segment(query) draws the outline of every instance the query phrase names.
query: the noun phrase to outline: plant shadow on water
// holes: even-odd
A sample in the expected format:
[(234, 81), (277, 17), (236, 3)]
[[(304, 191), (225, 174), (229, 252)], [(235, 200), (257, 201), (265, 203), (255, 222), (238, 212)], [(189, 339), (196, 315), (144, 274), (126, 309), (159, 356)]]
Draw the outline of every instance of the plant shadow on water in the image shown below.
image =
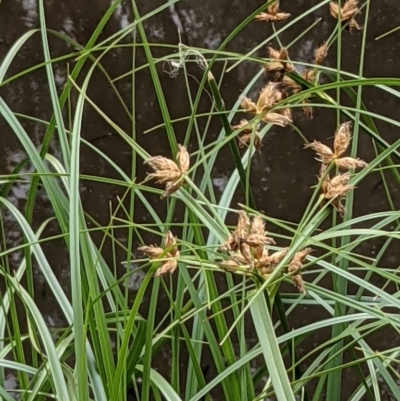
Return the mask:
[[(124, 383), (106, 389), (108, 399), (124, 399), (128, 389), (128, 399), (159, 399), (167, 393), (156, 389), (158, 371), (183, 399), (256, 399), (244, 384), (254, 375), (254, 391), (262, 399), (281, 399), (274, 380), (266, 369), (265, 350), (256, 353), (230, 382), (222, 380), (205, 395), (196, 396), (199, 391), (235, 362), (235, 356), (242, 357), (262, 343), (255, 319), (258, 301), (239, 320), (238, 315), (252, 291), (263, 285), (259, 280), (243, 282), (247, 277), (213, 265), (210, 254), (220, 263), (236, 245), (217, 253), (217, 249), (232, 231), (217, 220), (228, 207), (240, 211), (239, 202), (253, 216), (249, 191), (230, 186), (230, 178), (236, 166), (227, 138), (220, 134), (225, 124), (212, 86), (205, 83), (198, 100), (195, 119), (191, 117), (198, 89), (208, 64), (228, 35), (262, 4), (257, 1), (222, 0), (209, 5), (191, 0), (182, 0), (168, 4), (160, 0), (136, 2), (142, 17), (161, 6), (161, 10), (142, 22), (150, 46), (144, 43), (139, 29), (131, 30), (103, 53), (105, 47), (93, 51), (77, 77), (68, 78), (84, 52), (78, 53), (78, 47), (86, 44), (111, 5), (109, 0), (87, 2), (75, 1), (44, 2), (50, 52), (55, 86), (59, 95), (69, 82), (73, 87), (62, 110), (68, 142), (73, 147), (71, 132), (80, 102), (85, 101), (81, 128), (79, 198), (86, 213), (85, 225), (113, 277), (122, 279), (114, 284), (120, 291), (93, 289), (89, 275), (83, 277), (84, 304), (92, 306), (94, 290), (105, 307), (82, 315), (90, 336), (101, 311), (108, 317), (98, 325), (109, 325), (109, 337), (93, 340), (95, 357), (109, 350), (105, 363), (120, 351), (124, 341), (122, 325), (128, 323), (130, 308), (142, 297), (128, 344), (136, 339), (151, 352), (129, 349), (125, 370), (136, 378), (117, 376)], [(361, 93), (340, 90), (340, 105), (336, 107), (337, 90), (333, 87), (323, 94), (335, 100), (331, 103), (316, 98), (304, 99), (295, 91), (287, 96), (300, 96), (291, 111), (292, 124), (256, 126), (267, 110), (232, 113), (229, 120), (234, 130), (246, 116), (250, 122), (238, 145), (241, 156), (249, 154), (256, 142), (255, 132), (259, 129), (262, 146), (251, 158), (251, 175), (244, 171), (257, 211), (268, 217), (266, 227), (280, 247), (292, 247), (303, 234), (314, 238), (307, 244), (316, 249), (307, 262), (318, 260), (315, 266), (302, 274), (308, 293), (300, 302), (300, 295), (290, 283), (291, 268), (279, 291), (282, 295), (279, 301), (266, 297), (273, 321), (280, 322), (279, 307), (286, 309), (289, 330), (316, 324), (316, 329), (280, 343), (283, 363), (290, 367), (295, 357), (300, 363), (287, 374), (298, 397), (303, 395), (301, 375), (308, 372), (305, 388), (310, 399), (349, 400), (373, 400), (377, 388), (383, 399), (397, 399), (392, 386), (398, 378), (398, 323), (389, 316), (397, 307), (397, 282), (395, 272), (399, 265), (399, 222), (388, 213), (400, 209), (397, 148), (356, 184), (351, 215), (344, 213), (344, 222), (379, 212), (389, 212), (372, 220), (364, 217), (346, 227), (339, 215), (323, 219), (307, 234), (310, 216), (318, 216), (319, 208), (305, 218), (321, 166), (312, 150), (303, 150), (305, 144), (317, 140), (330, 147), (340, 123), (353, 119), (356, 147), (350, 144), (346, 154), (371, 162), (399, 139), (398, 98), (399, 32), (374, 40), (396, 26), (400, 8), (397, 1), (362, 3), (362, 12), (355, 17), (364, 30), (342, 30), (337, 40), (338, 22), (330, 15), (328, 2), (299, 1), (294, 5), (282, 0), (281, 8), (292, 16), (274, 25), (252, 18), (224, 48), (211, 68), (226, 111), (237, 110), (243, 94), (256, 101), (268, 80), (261, 71), (268, 55), (266, 46), (287, 46), (290, 58), (298, 73), (304, 73), (314, 61), (314, 50), (331, 37), (328, 55), (322, 63), (320, 84), (336, 82), (338, 65), (345, 80), (358, 78), (363, 35), (366, 30), (362, 77), (390, 79), (363, 86)], [(23, 213), (32, 214), (32, 231), (42, 230), (40, 246), (59, 284), (73, 304), (80, 301), (70, 284), (76, 277), (63, 230), (45, 183), (40, 182), (33, 205), (28, 198), (37, 168), (11, 127), (3, 108), (0, 123), (0, 194)], [(54, 110), (45, 66), (13, 77), (45, 61), (41, 33), (37, 32), (19, 49), (0, 84), (0, 96), (22, 124), (37, 151), (41, 149)], [(14, 274), (26, 258), (32, 275), (21, 278), (21, 285), (32, 295), (55, 342), (71, 334), (65, 314), (36, 254), (31, 259), (29, 250), (17, 246), (30, 242), (11, 209), (2, 204), (1, 302)], [(40, 28), (40, 1), (0, 1), (0, 59), (4, 60), (14, 43), (31, 29)], [(142, 162), (157, 154), (178, 162), (176, 178), (168, 181), (176, 186), (171, 193), (183, 185), (190, 194), (160, 200), (162, 187), (146, 180), (153, 166)], [(349, 313), (372, 314), (359, 318), (362, 324), (381, 319), (381, 324), (357, 330), (357, 320), (317, 328), (317, 322), (332, 318), (335, 290), (340, 286), (355, 303), (345, 305)], [(11, 359), (38, 368), (47, 361), (37, 351), (45, 341), (36, 333), (34, 346), (24, 339), (18, 351), (3, 351), (9, 340), (1, 344), (2, 360)], [(97, 44), (129, 27), (135, 19), (130, 1), (120, 1), (98, 38)], [(172, 258), (186, 267), (165, 278), (149, 279), (148, 268), (155, 268), (137, 248), (156, 243), (161, 247), (155, 258), (147, 248), (151, 260)], [(36, 330), (29, 322), (25, 298), (11, 305), (2, 339)], [(36, 371), (19, 372), (3, 362), (0, 386), (25, 389)], [(386, 375), (370, 376), (374, 350), (379, 350), (382, 365), (392, 363)], [(326, 370), (336, 365), (342, 368), (339, 396), (326, 395), (337, 375), (328, 376)], [(56, 134), (48, 141), (49, 153), (61, 162), (64, 157), (62, 139)], [(195, 345), (208, 340), (208, 329), (217, 334), (214, 346), (227, 335), (217, 359), (215, 348)], [(183, 170), (176, 158), (178, 144), (186, 144), (191, 165)], [(207, 212), (215, 231), (188, 206), (189, 196)], [(360, 98), (367, 111), (377, 114), (372, 124), (358, 114)], [(169, 229), (177, 238), (180, 254), (174, 253), (175, 245), (162, 238)], [(330, 267), (336, 262), (355, 278), (346, 280)], [(61, 358), (72, 366), (76, 356), (72, 342), (67, 344), (70, 350)], [(119, 359), (115, 358), (111, 369), (100, 368), (100, 377), (112, 378)], [(303, 100), (315, 103), (312, 120), (302, 111)], [(40, 399), (61, 389), (44, 383)], [(200, 338), (190, 350), (187, 344), (197, 327)], [(228, 213), (226, 225), (237, 226), (237, 213)], [(309, 368), (325, 352), (323, 368)], [(174, 139), (169, 138), (166, 116), (173, 122)], [(87, 74), (92, 74), (84, 97), (80, 96)], [(241, 253), (249, 233), (238, 235)], [(52, 173), (61, 173), (50, 159), (45, 162)], [(335, 329), (349, 331), (343, 338), (331, 336)], [(141, 195), (130, 193), (131, 175)], [(345, 254), (324, 255), (332, 248), (342, 248)], [(100, 256), (92, 257), (93, 272), (99, 269)], [(287, 331), (282, 321), (276, 331), (277, 338)], [(336, 224), (346, 233), (329, 236)], [(202, 156), (216, 157), (215, 164), (205, 164)], [(343, 316), (344, 303), (338, 302), (336, 316)], [(167, 103), (164, 107), (154, 86), (164, 94)], [(168, 341), (160, 341), (155, 335), (164, 331)], [(152, 390), (142, 390), (142, 382), (152, 383)], [(378, 232), (363, 233), (379, 222)], [(372, 285), (363, 287), (357, 279), (365, 278)], [(62, 177), (55, 180), (67, 195)], [(146, 56), (151, 48), (154, 71)], [(276, 274), (275, 293), (283, 279)], [(90, 396), (102, 399), (92, 385)], [(361, 337), (371, 348), (361, 350)], [(304, 13), (292, 27), (282, 28)], [(379, 297), (379, 313), (371, 313)], [(186, 377), (197, 378), (194, 385), (187, 384)], [(199, 360), (196, 368), (192, 362), (197, 351)], [(282, 118), (285, 102), (281, 109), (273, 110)], [(99, 69), (92, 61), (101, 55)], [(212, 285), (221, 297), (216, 303)], [(293, 72), (286, 68), (285, 77), (293, 77)], [(334, 353), (343, 348), (339, 362)], [(223, 200), (221, 209), (210, 207)], [(357, 302), (367, 307), (353, 310)], [(254, 241), (248, 244), (254, 257)], [(217, 156), (211, 150), (221, 145)], [(387, 299), (373, 287), (392, 297)], [(254, 263), (242, 260), (238, 265)], [(133, 360), (141, 367), (130, 366)], [(78, 386), (77, 395), (85, 392)], [(231, 198), (225, 194), (233, 188)], [(142, 324), (140, 316), (149, 319)]]

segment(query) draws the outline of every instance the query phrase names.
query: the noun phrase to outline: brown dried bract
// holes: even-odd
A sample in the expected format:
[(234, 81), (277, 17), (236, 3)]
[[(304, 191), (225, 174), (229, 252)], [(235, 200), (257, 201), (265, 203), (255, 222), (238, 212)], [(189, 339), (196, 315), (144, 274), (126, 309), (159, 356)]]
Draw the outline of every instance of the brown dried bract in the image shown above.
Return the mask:
[(278, 86), (278, 88), (282, 93), (282, 98), (284, 99), (294, 94), (298, 93), (302, 90), (301, 86), (294, 81), (294, 80), (287, 76), (285, 76), (282, 81)]
[(250, 247), (246, 242), (241, 242), (240, 245), (240, 253), (247, 262), (249, 264), (251, 264), (253, 259)]
[(244, 263), (237, 263), (235, 260), (231, 259), (230, 260), (226, 260), (220, 263), (219, 264), (220, 267), (225, 270), (235, 273), (242, 271), (245, 271), (242, 274), (248, 275), (248, 273), (246, 274), (245, 270), (247, 270), (251, 267), (248, 264)]
[(253, 266), (255, 261), (263, 258), (268, 252), (264, 246), (276, 243), (272, 238), (266, 236), (264, 224), (263, 220), (258, 216), (254, 217), (251, 226), (249, 219), (243, 210), (239, 214), (238, 223), (237, 227), (230, 235), (228, 239), (219, 249), (240, 252), (233, 256), (238, 263), (238, 258), (242, 258), (241, 263), (248, 264)]
[(285, 110), (286, 114), (287, 115), (280, 114), (276, 112), (273, 112), (267, 113), (263, 116), (262, 121), (283, 127), (287, 127), (286, 126), (293, 121), (291, 115), (290, 109), (282, 109), (282, 111)]
[(169, 273), (170, 274), (172, 274), (176, 269), (178, 265), (177, 260), (173, 259), (174, 260), (169, 260), (167, 261), (155, 272), (154, 277), (159, 277)]
[[(251, 144), (253, 136), (252, 133), (246, 133), (239, 136), (238, 140), (238, 144), (240, 148), (247, 147)], [(262, 144), (262, 140), (258, 132), (255, 132), (254, 135), (253, 144), (256, 150), (260, 150), (263, 145)]]
[(316, 70), (314, 69), (306, 69), (301, 75), (305, 80), (311, 83), (314, 83), (316, 78)]
[(318, 141), (312, 141), (314, 142), (304, 145), (304, 149), (310, 148), (316, 152), (319, 158), (315, 159), (321, 162), (321, 163), (328, 164), (332, 162), (334, 158), (334, 154), (332, 150), (327, 146)]
[(342, 198), (350, 191), (354, 189), (354, 186), (348, 185), (350, 178), (349, 172), (344, 174), (339, 174), (332, 179), (327, 177), (328, 181), (326, 185), (324, 185), (324, 194), (325, 198), (329, 200), (334, 199), (338, 197)]
[(177, 146), (179, 150), (177, 154), (176, 159), (177, 159), (179, 168), (182, 174), (186, 173), (189, 169), (190, 163), (190, 158), (189, 154), (184, 146), (180, 145)]
[(153, 276), (160, 276), (164, 275), (168, 273), (172, 274), (178, 265), (177, 261), (180, 256), (180, 253), (177, 247), (176, 239), (170, 231), (168, 231), (165, 236), (164, 244), (164, 248), (156, 247), (152, 245), (148, 246), (142, 246), (137, 249), (144, 253), (152, 260), (156, 260), (160, 258), (169, 260), (164, 261), (160, 268), (156, 272)]
[(279, 251), (278, 251), (271, 255), (268, 254), (267, 249), (264, 253), (262, 257), (258, 260), (256, 264), (256, 268), (261, 269), (267, 269), (272, 270), (279, 265), (280, 261), (281, 262), (288, 252), (289, 248), (284, 248)]
[(364, 161), (358, 158), (344, 157), (343, 158), (337, 159), (335, 162), (338, 167), (342, 169), (348, 169), (363, 168), (368, 166), (368, 164)]
[(279, 61), (274, 61), (270, 63), (265, 64), (264, 67), (265, 71), (270, 78), (273, 78), (274, 81), (281, 81), (284, 77), (284, 71), (290, 72), (294, 72), (295, 70), (294, 66), (288, 60), (288, 52), (286, 48), (281, 48), (279, 51), (270, 46), (267, 47), (268, 54), (270, 58), (278, 60)]
[(257, 113), (257, 109), (256, 105), (250, 98), (244, 97), (243, 97), (241, 101), (241, 107), (250, 113), (255, 114)]
[(278, 83), (269, 82), (263, 89), (260, 93), (257, 103), (256, 108), (258, 114), (266, 110), (270, 109), (282, 99), (282, 92), (278, 88)]
[(164, 251), (164, 249), (151, 245), (149, 246), (143, 246), (138, 248), (139, 251), (142, 252), (151, 259), (155, 259), (159, 257)]
[(235, 251), (239, 250), (241, 244), (245, 239), (247, 235), (250, 222), (245, 212), (241, 210), (238, 214), (238, 222), (235, 230), (231, 234), (227, 240), (220, 248), (222, 250), (231, 251)]
[(282, 91), (279, 89), (284, 85), (288, 88), (288, 83), (278, 82), (269, 82), (260, 93), (259, 97), (256, 104), (250, 99), (246, 97), (242, 97), (241, 106), (248, 112), (260, 116), (261, 120), (267, 123), (270, 123), (281, 126), (285, 126), (292, 121), (290, 109), (282, 109), (271, 112), (270, 111), (283, 97)]
[(259, 151), (262, 146), (262, 140), (258, 132), (256, 131), (255, 131), (253, 136), (253, 128), (246, 119), (242, 119), (238, 125), (232, 126), (232, 129), (237, 130), (241, 130), (243, 131), (239, 138), (238, 137), (239, 147), (244, 148), (242, 147), (247, 147), (251, 144), (252, 138), (254, 135), (253, 143), (255, 148)]
[(354, 186), (349, 185), (348, 183), (350, 179), (350, 173), (339, 174), (331, 179), (329, 175), (325, 175), (326, 166), (321, 167), (320, 177), (319, 175), (320, 180), (323, 180), (321, 187), (323, 193), (324, 199), (330, 202), (336, 211), (342, 216), (344, 215), (346, 209), (342, 202), (344, 198), (348, 192), (354, 189)]
[(307, 116), (309, 119), (313, 119), (314, 115), (314, 111), (312, 107), (307, 105), (308, 104), (307, 100), (304, 100), (303, 103), (304, 105), (302, 109), (303, 110), (303, 114)]
[(336, 156), (340, 156), (347, 150), (351, 140), (351, 122), (348, 122), (341, 124), (335, 134), (334, 141), (334, 152)]
[(341, 124), (335, 134), (333, 150), (332, 150), (327, 146), (317, 141), (305, 145), (304, 148), (310, 148), (314, 150), (319, 157), (317, 160), (324, 164), (329, 164), (333, 162), (340, 168), (344, 169), (363, 168), (369, 165), (365, 162), (357, 158), (345, 157), (339, 157), (348, 149), (351, 139), (351, 125), (350, 121), (345, 123)]
[(349, 0), (340, 8), (338, 4), (334, 2), (330, 2), (330, 13), (334, 18), (339, 20), (339, 18), (341, 22), (348, 22), (350, 30), (355, 29), (359, 30), (362, 28), (358, 24), (354, 18), (360, 11), (357, 5), (359, 0)]
[(297, 252), (290, 263), (288, 267), (288, 272), (293, 274), (291, 278), (294, 285), (299, 291), (299, 292), (306, 293), (303, 280), (300, 272), (303, 266), (306, 256), (310, 254), (313, 251), (312, 248), (305, 248), (304, 250)]
[(151, 157), (151, 158), (144, 162), (144, 164), (149, 164), (155, 172), (153, 173), (149, 173), (148, 176), (156, 180), (156, 183), (166, 183), (166, 190), (162, 196), (162, 198), (169, 196), (183, 185), (184, 181), (181, 177), (188, 171), (190, 159), (188, 152), (184, 146), (179, 145), (179, 151), (176, 157), (178, 164), (167, 158), (160, 156)]
[(255, 216), (252, 221), (251, 223), (250, 232), (251, 234), (255, 234), (264, 235), (265, 231), (265, 224), (264, 220), (260, 217), (259, 216)]
[(318, 65), (320, 64), (324, 61), (328, 54), (328, 46), (326, 42), (325, 42), (315, 50), (314, 57), (314, 63)]
[(280, 12), (279, 7), (280, 9), (280, 1), (278, 0), (276, 2), (271, 5), (267, 8), (267, 12), (263, 12), (259, 14), (255, 17), (257, 21), (276, 22), (282, 21), (286, 19), (292, 15), (288, 13), (286, 13)]

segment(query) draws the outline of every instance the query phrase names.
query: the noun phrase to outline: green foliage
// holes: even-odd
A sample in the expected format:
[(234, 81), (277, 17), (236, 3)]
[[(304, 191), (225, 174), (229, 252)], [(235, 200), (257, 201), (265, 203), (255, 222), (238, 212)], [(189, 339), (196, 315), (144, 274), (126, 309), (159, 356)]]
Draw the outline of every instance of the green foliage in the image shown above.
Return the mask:
[[(25, 400), (127, 400), (128, 388), (141, 400), (211, 400), (213, 392), (230, 401), (249, 401), (275, 397), (279, 400), (341, 400), (342, 392), (341, 379), (346, 368), (356, 372), (358, 385), (348, 400), (380, 399), (380, 381), (384, 382), (396, 398), (400, 399), (394, 366), (399, 359), (400, 347), (376, 350), (369, 344), (369, 335), (390, 328), (398, 332), (400, 325), (398, 292), (388, 289), (400, 285), (396, 271), (380, 266), (391, 244), (400, 239), (400, 216), (393, 203), (394, 192), (387, 177), (399, 185), (398, 163), (400, 139), (390, 144), (382, 137), (375, 122), (380, 121), (400, 126), (399, 122), (368, 110), (361, 100), (365, 86), (399, 97), (400, 78), (366, 78), (363, 72), (369, 14), (369, 0), (365, 4), (361, 54), (358, 74), (347, 73), (341, 69), (341, 45), (346, 34), (340, 20), (327, 45), (337, 44), (337, 67), (333, 68), (293, 61), (293, 65), (313, 69), (327, 83), (311, 82), (293, 71), (286, 74), (303, 88), (274, 105), (272, 113), (306, 106), (330, 109), (337, 117), (337, 127), (346, 119), (353, 122), (353, 141), (349, 151), (355, 159), (362, 136), (367, 137), (375, 150), (375, 156), (363, 170), (351, 171), (350, 185), (362, 186), (371, 173), (381, 174), (389, 209), (358, 216), (353, 190), (346, 194), (346, 209), (342, 222), (329, 203), (322, 204), (321, 181), (315, 188), (299, 223), (283, 221), (258, 211), (249, 177), (255, 150), (256, 127), (266, 114), (253, 115), (250, 145), (241, 156), (236, 143), (243, 130), (231, 128), (232, 119), (241, 107), (239, 98), (229, 110), (220, 92), (225, 73), (248, 61), (261, 66), (268, 60), (252, 55), (272, 40), (279, 42), (283, 33), (318, 9), (327, 10), (329, 0), (322, 1), (281, 27), (244, 55), (225, 50), (232, 40), (272, 3), (265, 4), (236, 27), (216, 51), (185, 46), (159, 45), (148, 42), (144, 22), (179, 0), (173, 0), (143, 16), (133, 0), (131, 5), (134, 22), (100, 43), (100, 34), (121, 1), (113, 1), (85, 46), (47, 29), (44, 2), (38, 1), (40, 28), (26, 32), (11, 48), (0, 65), (0, 88), (40, 68), (46, 71), (53, 114), (49, 122), (13, 112), (6, 99), (0, 97), (0, 113), (28, 156), (9, 174), (0, 176), (1, 215), (12, 214), (25, 240), (19, 246), (9, 246), (3, 220), (0, 250), (0, 271), (6, 287), (0, 298), (0, 397), (12, 400), (4, 385), (8, 370), (18, 375), (20, 396)], [(168, 140), (170, 159), (175, 161), (179, 145), (174, 126), (185, 121), (187, 129), (181, 144), (193, 146), (189, 168), (180, 175), (180, 188), (164, 201), (166, 213), (154, 206), (154, 197), (162, 191), (150, 181), (138, 182), (137, 168), (156, 154), (140, 145), (134, 115), (140, 105), (136, 98), (136, 75), (142, 70), (149, 70), (163, 121), (146, 132), (163, 129)], [(229, 212), (238, 212), (232, 202), (236, 193), (246, 201), (239, 207), (252, 217), (261, 216), (265, 221), (277, 243), (270, 250), (281, 252), (280, 240), (290, 246), (269, 273), (247, 268), (224, 269), (229, 254), (218, 251), (233, 230), (226, 221)], [(84, 111), (90, 108), (104, 120), (132, 153), (131, 172), (124, 171), (117, 162), (81, 136)], [(101, 224), (84, 208), (78, 185), (82, 181), (118, 186), (123, 194), (111, 208), (109, 224)], [(191, 115), (173, 121), (160, 78), (160, 66), (167, 63), (184, 76)], [(96, 70), (107, 79), (131, 121), (131, 132), (127, 132), (90, 98), (88, 90)], [(35, 302), (33, 263), (38, 266), (67, 324), (53, 333)], [(43, 245), (61, 240), (68, 251), (71, 295), (67, 296), (46, 256)], [(41, 36), (44, 62), (10, 77), (9, 68), (21, 50), (36, 34)], [(180, 232), (175, 246), (180, 256), (173, 255), (167, 246), (157, 258), (134, 259), (134, 244), (144, 245), (142, 237), (155, 236), (161, 247), (167, 231)], [(132, 71), (119, 77), (111, 77), (101, 62), (110, 51), (129, 46), (133, 50)], [(114, 178), (81, 174), (81, 147), (91, 148), (115, 173)], [(215, 194), (211, 174), (223, 150), (230, 149), (233, 169), (222, 195)], [(43, 187), (55, 214), (34, 231), (33, 217), (39, 185)], [(324, 311), (326, 318), (291, 330), (289, 320), (301, 308)], [(30, 188), (24, 214), (7, 199), (12, 186), (29, 180)], [(61, 95), (57, 92), (53, 64), (68, 59), (76, 60)], [(47, 36), (74, 45), (74, 53), (52, 59)], [(46, 129), (39, 151), (21, 122), (33, 121)], [(298, 352), (314, 332), (330, 329), (331, 337), (304, 354)], [(128, 76), (132, 84), (132, 105), (126, 104), (117, 90), (116, 82)], [(378, 238), (382, 244), (374, 260), (358, 252), (359, 246)], [(155, 272), (173, 258), (179, 266), (171, 276), (154, 277)], [(303, 278), (305, 293), (285, 293), (281, 285)], [(301, 272), (291, 269), (300, 252), (309, 246), (318, 252), (302, 259)], [(133, 298), (127, 289), (132, 274), (144, 276)], [(193, 96), (188, 65), (198, 67), (200, 79)], [(212, 122), (219, 121), (222, 130), (213, 142), (206, 139)], [(209, 112), (198, 112), (201, 97), (209, 94), (212, 103)], [(23, 250), (23, 258), (18, 267), (10, 267), (9, 256)], [(146, 210), (153, 220), (145, 224), (138, 223), (137, 210)], [(125, 274), (117, 274), (116, 253), (124, 255)], [(50, 153), (50, 142), (57, 137), (61, 152), (58, 158)], [(209, 357), (213, 376), (204, 377), (203, 355)], [(112, 244), (113, 261), (104, 260), (104, 243)], [(44, 236), (48, 224), (57, 224), (58, 235)], [(248, 94), (260, 77), (259, 71), (242, 92)], [(114, 232), (123, 229), (127, 234), (128, 244), (123, 244)], [(260, 139), (267, 135), (273, 125), (261, 123)], [(387, 281), (381, 289), (370, 280), (373, 275)], [(143, 50), (146, 62), (138, 67), (137, 52)], [(162, 302), (169, 310), (161, 319), (157, 312)], [(154, 57), (157, 46), (169, 52), (161, 58)], [(30, 161), (34, 172), (26, 174), (22, 168)], [(304, 138), (294, 121), (290, 128)], [(17, 311), (17, 305), (24, 309), (23, 319)], [(75, 92), (77, 99), (73, 108), (70, 101)], [(206, 120), (205, 129), (200, 128), (199, 119)], [(101, 234), (101, 242), (94, 240), (94, 233)], [(305, 30), (288, 47), (295, 46)], [(357, 289), (355, 294), (348, 291), (349, 284)], [(342, 104), (343, 93), (347, 96), (346, 106)], [(175, 221), (184, 206), (180, 222)], [(214, 71), (223, 69), (219, 79)]]

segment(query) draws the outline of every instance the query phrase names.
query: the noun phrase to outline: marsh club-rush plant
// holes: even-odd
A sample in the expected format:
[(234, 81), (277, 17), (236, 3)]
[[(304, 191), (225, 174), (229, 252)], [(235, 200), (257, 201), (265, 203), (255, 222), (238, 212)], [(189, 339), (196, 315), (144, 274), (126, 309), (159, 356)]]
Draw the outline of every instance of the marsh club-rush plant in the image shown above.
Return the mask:
[[(33, 68), (14, 75), (10, 66), (35, 34), (40, 36), (45, 62), (34, 67), (46, 71), (53, 116), (48, 121), (16, 112), (7, 97), (0, 98), (0, 113), (9, 135), (15, 135), (27, 157), (10, 172), (0, 172), (1, 235), (0, 250), (0, 274), (4, 280), (0, 300), (0, 396), (4, 399), (82, 401), (172, 400), (287, 401), (379, 400), (383, 391), (400, 400), (396, 377), (400, 350), (397, 343), (372, 343), (372, 334), (382, 337), (400, 328), (397, 272), (386, 263), (400, 242), (400, 220), (397, 194), (400, 139), (390, 142), (380, 131), (381, 123), (400, 129), (400, 122), (367, 109), (362, 101), (364, 85), (373, 86), (377, 93), (398, 99), (399, 78), (372, 78), (364, 73), (364, 59), (368, 38), (370, 2), (321, 0), (304, 9), (296, 2), (270, 0), (243, 17), (243, 22), (234, 27), (215, 51), (180, 43), (172, 47), (149, 42), (147, 29), (155, 15), (164, 10), (175, 11), (173, 0), (142, 16), (139, 3), (131, 2), (132, 22), (108, 38), (99, 39), (112, 15), (120, 13), (118, 0), (112, 3), (85, 46), (59, 34), (54, 38), (74, 46), (76, 53), (52, 59), (43, 0), (37, 1), (41, 32), (30, 30), (15, 42), (0, 65), (0, 88), (6, 88), (21, 76), (35, 74)], [(294, 204), (277, 188), (270, 188), (267, 197), (260, 197), (263, 176), (254, 175), (255, 167), (271, 155), (271, 141), (287, 142), (292, 157), (304, 147), (311, 164), (293, 169), (295, 203), (306, 207), (292, 222), (274, 216)], [(133, 107), (117, 92), (118, 98), (132, 125), (129, 133), (91, 93), (92, 78), (98, 69), (115, 94), (118, 80), (128, 80)], [(85, 138), (85, 109), (91, 108), (123, 145), (122, 154), (133, 154), (129, 168), (107, 148)], [(153, 85), (146, 89), (146, 97), (155, 96), (163, 124), (147, 129), (148, 143), (138, 130), (137, 110), (152, 102), (140, 102), (137, 75), (146, 70)], [(107, 219), (98, 220), (80, 192), (82, 182), (96, 183), (119, 190), (108, 200)], [(368, 178), (379, 177), (387, 209), (365, 209), (356, 196), (367, 189)], [(258, 71), (238, 93), (222, 94), (225, 81), (238, 88), (235, 74), (225, 74), (243, 62), (257, 64)], [(122, 76), (117, 76), (102, 63), (109, 53), (133, 49), (133, 63)], [(360, 40), (361, 58), (355, 71), (346, 71), (340, 65), (348, 34)], [(59, 327), (52, 329), (45, 317), (35, 285), (40, 277), (60, 317)], [(228, 46), (247, 26), (261, 43), (247, 54), (238, 54)], [(87, 173), (81, 167), (84, 146), (90, 149), (113, 174)], [(317, 12), (329, 19), (333, 32), (328, 35), (318, 20), (289, 43), (283, 43), (303, 21)], [(174, 119), (164, 79), (181, 79), (172, 97), (174, 104), (185, 105), (190, 114)], [(57, 91), (54, 64), (74, 60), (61, 94)], [(336, 129), (316, 138), (313, 128), (323, 111), (329, 114)], [(297, 48), (306, 34), (316, 35), (308, 64), (299, 59)], [(11, 193), (22, 182), (29, 188), (25, 208), (13, 205)], [(44, 193), (52, 214), (50, 220), (38, 221), (38, 193)], [(69, 260), (51, 264), (47, 245), (61, 246)], [(226, 160), (225, 148), (229, 148), (233, 166), (225, 178), (215, 177), (220, 162)], [(39, 125), (44, 134), (39, 147), (27, 132), (26, 120)], [(10, 215), (21, 233), (21, 243), (10, 243)], [(287, 190), (290, 162), (271, 172), (282, 176)], [(166, 144), (161, 156), (154, 152), (153, 140)], [(299, 177), (310, 177), (310, 184), (318, 172), (318, 184), (312, 188)], [(372, 150), (366, 157), (361, 154), (361, 138)], [(16, 388), (10, 389), (6, 377), (16, 377)], [(309, 116), (314, 109), (314, 120), (303, 119), (301, 107)], [(211, 99), (207, 113), (203, 109), (203, 98)], [(302, 145), (290, 146), (297, 133)], [(29, 159), (33, 173), (22, 169)], [(188, 124), (185, 132), (177, 131), (183, 122)], [(64, 272), (57, 272), (58, 264), (67, 266)], [(356, 19), (365, 18), (362, 31)], [(66, 272), (69, 285), (59, 279)], [(222, 181), (225, 186), (221, 192), (215, 187)], [(342, 103), (342, 93), (347, 94), (345, 107)], [(170, 74), (162, 72), (169, 62)]]

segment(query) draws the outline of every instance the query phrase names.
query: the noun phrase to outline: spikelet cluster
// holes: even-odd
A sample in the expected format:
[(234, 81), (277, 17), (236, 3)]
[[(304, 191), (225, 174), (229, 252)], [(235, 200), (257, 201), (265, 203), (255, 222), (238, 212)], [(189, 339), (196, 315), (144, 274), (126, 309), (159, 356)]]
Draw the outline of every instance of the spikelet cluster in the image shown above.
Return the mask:
[(168, 231), (165, 236), (164, 243), (164, 247), (159, 247), (152, 245), (147, 246), (147, 245), (139, 247), (138, 250), (144, 253), (150, 260), (154, 261), (158, 261), (163, 262), (161, 266), (156, 272), (153, 276), (162, 276), (168, 274), (172, 274), (176, 269), (178, 265), (178, 260), (180, 256), (180, 253), (177, 246), (176, 239), (170, 231)]
[[(262, 218), (256, 215), (251, 221), (243, 210), (238, 213), (238, 222), (236, 228), (230, 234), (227, 240), (220, 246), (220, 250), (229, 252), (229, 259), (224, 261), (220, 265), (221, 268), (232, 272), (248, 273), (246, 274), (255, 273), (266, 279), (287, 255), (289, 248), (284, 248), (271, 254), (268, 249), (268, 245), (275, 245), (274, 239), (266, 235), (265, 228), (265, 224)], [(301, 292), (305, 293), (304, 283), (300, 273), (306, 256), (311, 252), (311, 248), (307, 248), (296, 254), (287, 266), (287, 270), (296, 288)]]
[(150, 178), (155, 179), (157, 183), (165, 184), (165, 191), (161, 198), (168, 197), (185, 183), (183, 177), (188, 170), (190, 165), (190, 158), (189, 154), (184, 146), (178, 145), (179, 149), (178, 153), (176, 157), (177, 163), (169, 159), (162, 156), (154, 156), (144, 162), (144, 164), (148, 164), (155, 172), (147, 174)]

